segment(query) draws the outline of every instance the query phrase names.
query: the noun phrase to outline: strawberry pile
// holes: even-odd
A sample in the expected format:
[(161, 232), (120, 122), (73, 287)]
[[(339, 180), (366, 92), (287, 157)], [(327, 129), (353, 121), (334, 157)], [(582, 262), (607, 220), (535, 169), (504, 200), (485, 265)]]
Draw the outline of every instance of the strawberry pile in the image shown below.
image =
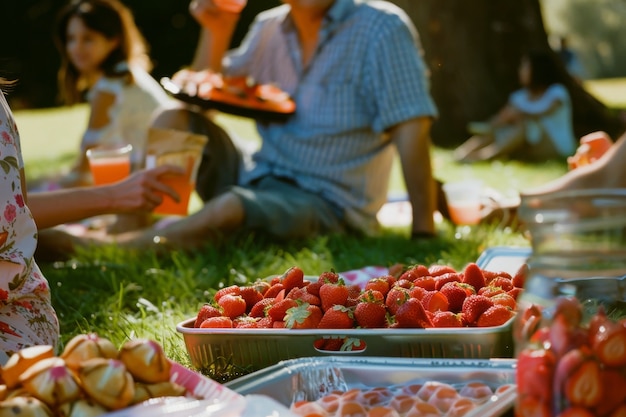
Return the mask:
[[(389, 274), (371, 279), (362, 287), (355, 285), (347, 285), (338, 273), (328, 271), (321, 273), (316, 280), (305, 280), (303, 270), (295, 265), (270, 281), (259, 280), (247, 286), (232, 285), (218, 290), (210, 303), (203, 305), (198, 312), (194, 325), (198, 328), (263, 328), (318, 329), (393, 328), (473, 327), (489, 327), (502, 325), (510, 320), (515, 313), (517, 297), (522, 290), (526, 269), (526, 264), (513, 275), (503, 272), (495, 272), (482, 269), (475, 263), (470, 263), (463, 270), (457, 271), (450, 266), (438, 265), (429, 266), (419, 265), (392, 268)], [(335, 350), (339, 349), (326, 346), (326, 349)]]
[(541, 308), (532, 304), (521, 313), (519, 330), (521, 338), (529, 339), (527, 345), (519, 352), (517, 369), (518, 409), (523, 410), (523, 415), (544, 416), (626, 416), (626, 318), (615, 320), (609, 318), (601, 307), (588, 321), (583, 319), (583, 307), (575, 298), (564, 297), (558, 299), (552, 317), (543, 317)]

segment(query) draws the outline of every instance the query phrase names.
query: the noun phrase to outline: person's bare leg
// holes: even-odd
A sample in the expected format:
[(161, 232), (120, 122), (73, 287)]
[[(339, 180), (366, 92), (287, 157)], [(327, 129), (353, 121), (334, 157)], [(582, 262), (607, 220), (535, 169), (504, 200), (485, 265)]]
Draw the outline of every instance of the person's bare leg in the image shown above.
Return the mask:
[(492, 143), (476, 151), (474, 155), (477, 161), (489, 161), (499, 157), (511, 155), (522, 146), (525, 140), (524, 133), (524, 126), (520, 124), (507, 132), (507, 135), (499, 138)]
[(170, 224), (162, 229), (149, 229), (137, 232), (132, 232), (116, 236), (115, 243), (120, 246), (129, 248), (144, 249), (156, 247), (162, 247), (166, 249), (176, 249), (191, 250), (196, 249), (239, 228), (243, 225), (245, 214), (243, 205), (239, 197), (232, 193), (226, 192), (207, 202), (199, 211)]
[(489, 135), (474, 135), (468, 139), (462, 144), (455, 149), (453, 156), (456, 161), (461, 163), (475, 160), (475, 153), (484, 147), (489, 145), (493, 142), (493, 138)]
[(626, 187), (626, 165), (622, 162), (626, 160), (626, 134), (620, 137), (614, 144), (604, 155), (594, 162), (588, 165), (579, 167), (566, 173), (561, 177), (542, 186), (524, 192), (523, 195), (540, 195), (548, 193), (578, 189), (601, 188), (622, 188)]

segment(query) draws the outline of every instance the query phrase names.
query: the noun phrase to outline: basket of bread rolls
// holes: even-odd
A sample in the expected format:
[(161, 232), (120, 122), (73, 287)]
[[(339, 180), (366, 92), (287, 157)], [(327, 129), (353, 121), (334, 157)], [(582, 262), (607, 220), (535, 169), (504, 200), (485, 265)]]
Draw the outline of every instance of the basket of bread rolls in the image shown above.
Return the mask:
[(13, 354), (0, 370), (0, 417), (11, 416), (27, 417), (31, 416), (92, 417), (134, 406), (156, 398), (185, 397), (196, 399), (209, 399), (225, 402), (238, 399), (240, 395), (218, 383), (198, 374), (167, 358), (160, 343), (146, 339), (134, 339), (126, 342), (118, 349), (107, 339), (94, 334), (82, 334), (71, 339), (60, 354), (56, 355), (52, 346), (44, 345), (25, 348)]

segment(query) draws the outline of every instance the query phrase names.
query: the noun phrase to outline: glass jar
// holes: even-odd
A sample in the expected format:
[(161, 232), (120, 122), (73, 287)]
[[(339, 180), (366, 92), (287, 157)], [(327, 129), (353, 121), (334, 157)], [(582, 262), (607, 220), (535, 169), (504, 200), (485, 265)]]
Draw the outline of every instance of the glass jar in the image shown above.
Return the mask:
[(626, 222), (626, 189), (595, 189), (581, 191), (556, 193), (538, 197), (523, 197), (518, 213), (529, 234), (532, 249), (525, 281), (525, 290), (518, 299), (518, 312), (514, 326), (515, 354), (518, 362), (516, 374), (518, 394), (515, 406), (515, 416), (626, 416), (626, 318)]

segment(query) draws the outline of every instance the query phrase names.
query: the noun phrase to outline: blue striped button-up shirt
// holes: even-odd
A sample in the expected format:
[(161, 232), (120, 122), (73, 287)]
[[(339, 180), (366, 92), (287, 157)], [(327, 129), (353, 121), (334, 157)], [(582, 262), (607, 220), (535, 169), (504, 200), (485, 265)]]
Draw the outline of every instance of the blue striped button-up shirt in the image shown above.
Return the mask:
[(366, 232), (373, 232), (377, 227), (376, 214), (386, 200), (395, 147), (383, 133), (392, 126), (419, 116), (436, 116), (436, 109), (429, 92), (428, 73), (422, 58), (417, 32), (404, 12), (390, 3), (381, 1), (336, 0), (326, 16), (319, 35), (318, 47), (308, 66), (303, 67), (297, 33), (290, 17), (288, 4), (260, 13), (240, 47), (229, 54), (224, 61), (225, 73), (235, 75), (249, 75), (260, 83), (273, 83), (289, 93), (296, 103), (296, 114), (285, 123), (257, 123), (263, 145), (253, 157), (253, 167), (242, 175), (243, 184), (268, 174), (291, 178), (303, 188), (319, 195), (341, 209), (348, 224)]

